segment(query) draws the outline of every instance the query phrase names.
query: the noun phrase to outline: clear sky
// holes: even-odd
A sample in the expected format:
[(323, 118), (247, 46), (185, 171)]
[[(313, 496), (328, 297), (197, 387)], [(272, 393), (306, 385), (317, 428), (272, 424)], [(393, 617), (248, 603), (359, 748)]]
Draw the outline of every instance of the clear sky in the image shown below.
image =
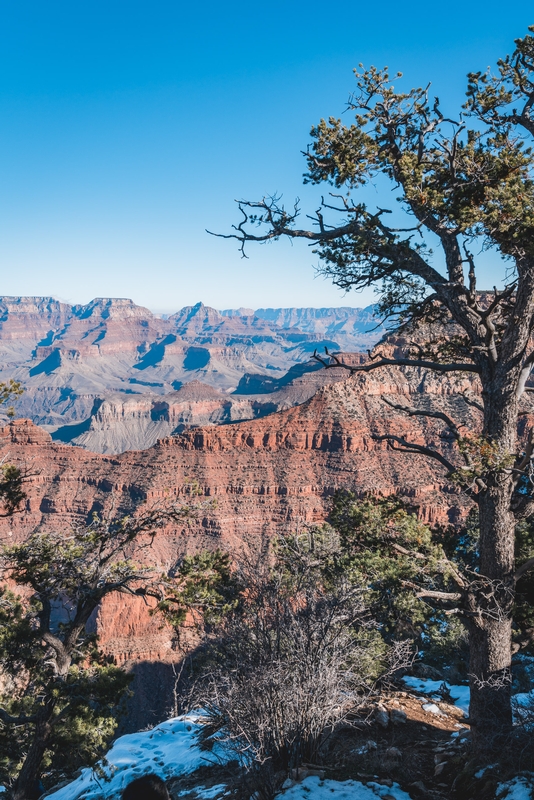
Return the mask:
[(466, 71), (492, 65), (534, 21), (533, 0), (466, 2), (338, 0), (331, 2), (291, 0), (206, 2), (190, 0), (0, 0), (0, 223), (1, 295), (53, 295), (69, 302), (85, 303), (96, 296), (128, 297), (156, 311), (169, 311), (200, 301), (215, 307), (363, 305), (373, 296), (345, 295), (314, 274), (315, 258), (305, 243), (281, 243), (250, 249), (250, 260), (241, 260), (235, 242), (208, 237), (204, 228), (226, 232), (237, 216), (232, 199), (281, 192), (288, 201), (299, 195), (310, 211), (319, 190), (301, 186), (309, 127), (323, 116), (341, 114), (353, 85), (352, 68), (361, 62), (403, 71), (408, 85), (430, 81), (452, 115), (463, 101)]

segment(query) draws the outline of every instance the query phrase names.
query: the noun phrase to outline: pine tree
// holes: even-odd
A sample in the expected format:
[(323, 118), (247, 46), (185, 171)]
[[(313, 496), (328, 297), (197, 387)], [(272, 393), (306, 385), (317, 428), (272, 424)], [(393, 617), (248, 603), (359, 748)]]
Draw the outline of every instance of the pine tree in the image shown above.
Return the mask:
[(81, 525), (69, 533), (34, 534), (23, 543), (5, 547), (0, 556), (0, 574), (4, 583), (0, 590), (0, 770), (0, 781), (7, 785), (13, 800), (32, 800), (44, 780), (49, 785), (72, 773), (78, 766), (92, 764), (104, 751), (117, 726), (117, 713), (129, 682), (129, 677), (101, 654), (90, 623), (103, 598), (112, 593), (146, 595), (151, 593), (152, 572), (130, 560), (127, 553), (141, 534), (153, 536), (160, 527), (189, 515), (189, 508), (149, 510), (110, 521), (95, 515), (90, 525)]
[[(394, 326), (414, 329), (425, 324), (428, 338), (401, 358), (378, 354), (366, 364), (350, 369), (366, 372), (391, 366), (446, 375), (471, 374), (481, 398), (464, 397), (479, 416), (479, 429), (466, 436), (455, 420), (435, 409), (398, 406), (407, 413), (439, 419), (458, 447), (451, 460), (440, 450), (388, 434), (377, 437), (395, 449), (436, 460), (476, 503), (479, 513), (479, 573), (467, 582), (462, 578), (455, 590), (469, 632), (471, 699), (474, 741), (479, 748), (496, 747), (511, 733), (511, 658), (512, 620), (516, 584), (534, 560), (515, 570), (515, 525), (534, 513), (534, 483), (533, 478), (534, 430), (518, 438), (518, 420), (529, 408), (527, 383), (534, 363), (534, 155), (528, 144), (534, 132), (534, 37), (529, 35), (517, 41), (513, 54), (499, 62), (497, 75), (474, 73), (469, 76), (467, 105), (455, 119), (446, 117), (437, 98), (430, 98), (429, 87), (399, 91), (400, 72), (392, 79), (387, 69), (356, 70), (357, 90), (348, 103), (356, 121), (348, 125), (333, 116), (312, 128), (305, 180), (313, 184), (328, 183), (339, 191), (322, 201), (311, 229), (297, 228), (298, 204), (288, 211), (277, 197), (238, 203), (243, 218), (227, 238), (238, 238), (243, 255), (247, 243), (299, 237), (314, 245), (324, 274), (343, 290), (375, 287), (379, 293), (379, 310)], [(389, 221), (390, 208), (371, 209), (350, 195), (381, 176), (395, 188), (408, 222), (397, 225)], [(498, 250), (503, 260), (503, 290), (488, 291), (483, 258), (472, 255), (481, 246)], [(326, 366), (346, 366), (338, 356), (322, 359)], [(437, 243), (444, 266), (436, 265), (432, 250)], [(341, 215), (340, 221), (329, 222), (329, 215)]]

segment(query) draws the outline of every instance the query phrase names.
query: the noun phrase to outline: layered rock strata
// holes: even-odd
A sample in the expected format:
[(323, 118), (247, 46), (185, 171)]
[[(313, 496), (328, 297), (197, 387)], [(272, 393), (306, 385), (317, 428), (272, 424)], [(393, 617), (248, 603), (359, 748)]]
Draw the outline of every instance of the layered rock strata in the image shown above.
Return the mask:
[[(370, 310), (350, 309), (323, 309), (320, 324), (313, 324), (309, 310), (289, 309), (289, 314), (262, 318), (254, 313), (225, 315), (199, 302), (163, 319), (127, 299), (98, 298), (83, 306), (71, 306), (50, 298), (28, 297), (0, 297), (0, 367), (3, 380), (12, 378), (24, 384), (25, 392), (17, 407), (18, 413), (51, 428), (87, 421), (102, 402), (118, 393), (156, 403), (158, 397), (177, 391), (181, 385), (196, 379), (225, 393), (234, 391), (245, 374), (262, 374), (276, 381), (294, 364), (308, 361), (313, 350), (325, 346), (340, 350), (362, 349), (373, 345), (380, 337)], [(302, 319), (306, 331), (294, 326), (294, 320)], [(146, 446), (140, 439), (136, 446)]]
[[(433, 379), (415, 370), (402, 372), (390, 370), (381, 374), (360, 375), (326, 386), (302, 405), (257, 420), (188, 430), (177, 436), (161, 438), (151, 449), (109, 457), (52, 442), (48, 434), (28, 421), (20, 420), (5, 427), (0, 434), (1, 455), (23, 466), (32, 475), (27, 486), (28, 498), (24, 512), (0, 523), (1, 539), (21, 539), (33, 530), (68, 529), (75, 523), (88, 519), (94, 510), (104, 513), (132, 511), (142, 501), (151, 506), (172, 502), (199, 504), (198, 518), (189, 524), (159, 532), (150, 550), (143, 550), (141, 557), (159, 570), (169, 570), (183, 554), (199, 548), (221, 546), (236, 550), (244, 546), (256, 547), (263, 537), (292, 531), (325, 520), (333, 493), (339, 489), (386, 494), (397, 492), (419, 506), (422, 518), (432, 523), (453, 520), (459, 500), (438, 465), (426, 459), (389, 450), (385, 443), (374, 440), (374, 434), (394, 433), (421, 444), (449, 449), (441, 422), (423, 417), (410, 418), (384, 404), (383, 397), (397, 403), (430, 405), (442, 409), (468, 428), (474, 426), (473, 411), (458, 393), (464, 386)], [(141, 600), (132, 604), (118, 597), (103, 608), (98, 625), (105, 645), (118, 659), (168, 657), (171, 647), (169, 632), (160, 632), (143, 611)]]

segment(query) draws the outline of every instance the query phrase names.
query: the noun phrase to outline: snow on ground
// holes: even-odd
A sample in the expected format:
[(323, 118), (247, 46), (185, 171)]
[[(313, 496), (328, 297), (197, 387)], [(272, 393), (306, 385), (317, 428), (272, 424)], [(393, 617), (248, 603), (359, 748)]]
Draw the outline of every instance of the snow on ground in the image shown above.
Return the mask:
[[(198, 743), (198, 735), (202, 728), (202, 719), (199, 715), (191, 714), (169, 720), (150, 730), (123, 736), (118, 738), (106, 755), (105, 763), (101, 762), (96, 769), (83, 769), (80, 775), (77, 779), (48, 796), (48, 800), (76, 800), (83, 797), (83, 800), (117, 799), (124, 788), (131, 780), (153, 772), (165, 780), (193, 772), (201, 766), (205, 766), (211, 763), (220, 763), (228, 758), (216, 743), (211, 751), (201, 750)], [(203, 794), (206, 799), (212, 794)]]
[(284, 800), (378, 800), (386, 795), (393, 797), (397, 800), (411, 800), (410, 796), (396, 784), (390, 787), (371, 782), (365, 785), (357, 781), (350, 780), (342, 782), (330, 780), (321, 780), (317, 777), (309, 777), (277, 796)]
[(508, 783), (499, 784), (496, 795), (499, 800), (530, 800), (534, 797), (533, 792), (534, 783), (530, 779), (518, 777)]
[(445, 716), (445, 715), (435, 703), (426, 703), (422, 705), (423, 710), (427, 712), (432, 713), (438, 716)]
[[(210, 752), (199, 748), (198, 735), (202, 728), (202, 716), (192, 714), (169, 720), (150, 730), (120, 737), (109, 751), (104, 762), (100, 762), (96, 769), (84, 769), (77, 779), (48, 796), (48, 800), (118, 800), (124, 787), (133, 780), (145, 774), (155, 773), (165, 780), (193, 772), (200, 767), (229, 760), (222, 747), (216, 743)], [(366, 785), (352, 780), (341, 782), (310, 777), (278, 795), (286, 800), (377, 800), (388, 794), (398, 800), (411, 800), (410, 796), (396, 784), (390, 787), (371, 782)], [(209, 788), (199, 785), (195, 790), (200, 800), (212, 800), (223, 797), (227, 786), (220, 784)], [(184, 793), (189, 794), (192, 789), (187, 789)]]
[[(123, 788), (136, 778), (153, 772), (165, 780), (195, 772), (201, 766), (224, 763), (230, 756), (219, 743), (215, 742), (211, 750), (200, 749), (198, 736), (203, 727), (203, 717), (197, 713), (182, 716), (165, 722), (150, 730), (120, 737), (112, 746), (105, 759), (94, 769), (83, 769), (77, 779), (48, 796), (47, 800), (119, 800)], [(372, 782), (321, 780), (312, 776), (277, 795), (284, 800), (378, 800), (388, 795), (398, 800), (412, 800), (396, 783), (391, 787)], [(533, 785), (527, 778), (520, 777), (499, 786), (498, 796), (500, 800), (534, 800)], [(438, 695), (443, 682), (406, 677), (403, 681), (407, 687), (433, 697)], [(459, 708), (468, 713), (469, 687), (446, 684), (451, 696)], [(209, 788), (199, 785), (196, 789), (199, 800), (213, 800), (224, 796), (226, 787), (221, 784)], [(534, 691), (515, 695), (514, 702), (518, 711), (525, 710), (534, 700)]]
[[(469, 700), (470, 694), (468, 686), (458, 685), (451, 685), (442, 681), (421, 679), (407, 676), (402, 679), (406, 686), (423, 694), (430, 695), (433, 699), (438, 699), (440, 694), (440, 689), (444, 686), (448, 689), (455, 705), (463, 711), (467, 717), (469, 710)], [(534, 690), (528, 692), (520, 693), (513, 695), (512, 700), (515, 721), (518, 723), (532, 723), (534, 716)], [(430, 710), (430, 704), (427, 704), (423, 709)]]
[(513, 695), (512, 700), (515, 722), (526, 724), (531, 726), (534, 720), (534, 690), (527, 693), (520, 693)]
[[(227, 784), (219, 784), (208, 788), (196, 787), (195, 790), (198, 800), (216, 800), (219, 798), (223, 797), (227, 789)], [(179, 793), (179, 797), (183, 795), (191, 795), (191, 789), (189, 788)]]
[(439, 697), (441, 688), (446, 686), (455, 705), (459, 708), (467, 715), (469, 710), (469, 687), (462, 685), (452, 685), (442, 681), (421, 679), (407, 676), (402, 679), (407, 686), (421, 693)]

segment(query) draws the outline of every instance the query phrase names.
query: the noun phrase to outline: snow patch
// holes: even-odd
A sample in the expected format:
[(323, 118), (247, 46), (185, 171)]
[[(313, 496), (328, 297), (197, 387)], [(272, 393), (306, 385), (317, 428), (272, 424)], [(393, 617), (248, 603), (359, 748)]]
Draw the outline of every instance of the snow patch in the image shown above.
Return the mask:
[(422, 709), (427, 712), (434, 714), (438, 716), (445, 716), (445, 715), (438, 706), (434, 703), (426, 703), (422, 705)]
[(286, 800), (377, 800), (388, 794), (396, 800), (411, 800), (410, 796), (395, 783), (391, 787), (372, 782), (365, 785), (360, 782), (351, 780), (340, 782), (332, 780), (322, 780), (314, 775), (285, 791), (277, 797), (282, 797)]
[[(196, 787), (194, 788), (194, 792), (199, 800), (215, 800), (223, 796), (227, 789), (226, 784), (219, 784), (210, 788)], [(180, 792), (178, 796), (183, 796), (190, 795), (192, 790), (190, 788)]]
[(532, 800), (533, 795), (532, 790), (534, 785), (531, 779), (519, 777), (509, 782), (500, 784), (497, 788), (497, 797), (501, 800)]
[(406, 676), (401, 680), (409, 687), (423, 694), (436, 695), (440, 695), (440, 690), (446, 688), (450, 694), (455, 706), (461, 709), (467, 717), (469, 710), (469, 687), (462, 685), (452, 685), (443, 681), (439, 681)]
[[(220, 763), (229, 759), (217, 742), (211, 751), (200, 750), (197, 736), (202, 729), (202, 717), (196, 713), (169, 720), (150, 730), (123, 736), (116, 740), (103, 761), (94, 769), (83, 769), (77, 779), (48, 796), (47, 800), (76, 800), (83, 796), (83, 800), (99, 800), (103, 797), (114, 800), (131, 781), (146, 774), (155, 773), (164, 780), (193, 772), (200, 767), (216, 762)], [(220, 786), (207, 789), (198, 788), (205, 792), (220, 791), (225, 787)], [(202, 794), (206, 800), (216, 794)]]
[(533, 731), (534, 725), (534, 690), (527, 693), (519, 693), (512, 696), (512, 710), (515, 723), (524, 726), (525, 730)]

